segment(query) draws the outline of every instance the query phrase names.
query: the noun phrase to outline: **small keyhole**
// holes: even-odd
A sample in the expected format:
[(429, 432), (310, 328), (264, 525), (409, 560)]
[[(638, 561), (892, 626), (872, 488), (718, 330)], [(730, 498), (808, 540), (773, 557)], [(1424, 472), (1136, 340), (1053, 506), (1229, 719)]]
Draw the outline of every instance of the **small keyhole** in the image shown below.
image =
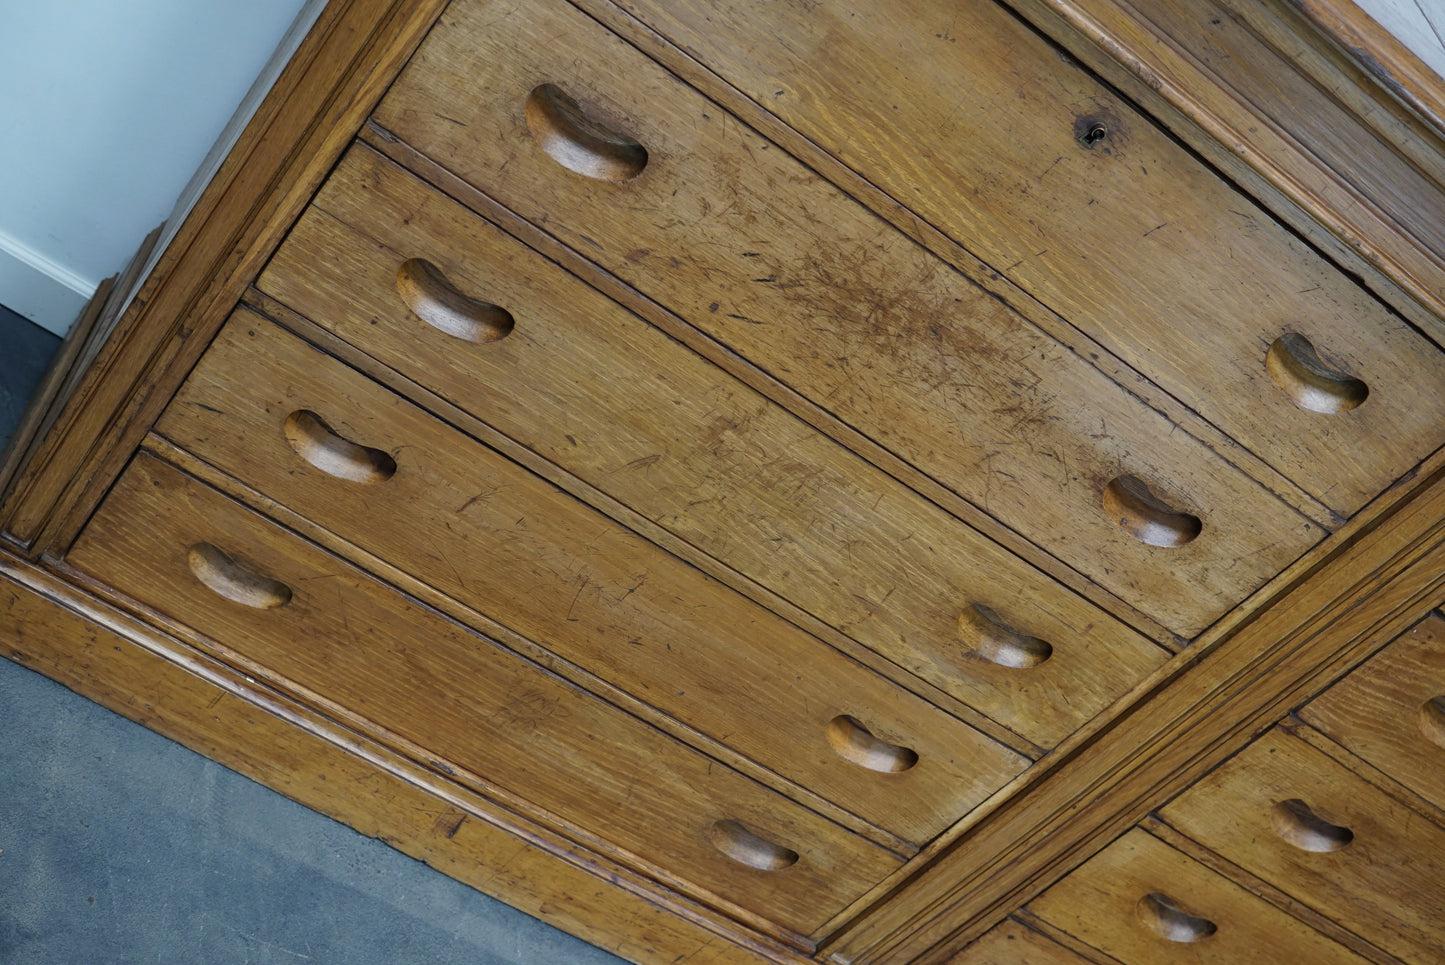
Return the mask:
[(1101, 123), (1094, 123), (1088, 127), (1082, 135), (1080, 139), (1085, 146), (1092, 147), (1107, 137), (1107, 127)]

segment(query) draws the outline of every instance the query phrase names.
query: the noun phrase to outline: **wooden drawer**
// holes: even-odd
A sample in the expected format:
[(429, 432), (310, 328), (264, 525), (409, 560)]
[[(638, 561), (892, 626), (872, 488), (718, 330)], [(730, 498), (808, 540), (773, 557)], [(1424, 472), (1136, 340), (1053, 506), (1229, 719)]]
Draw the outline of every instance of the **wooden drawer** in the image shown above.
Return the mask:
[[(645, 869), (652, 865), (793, 930), (809, 933), (899, 863), (899, 859), (414, 602), (152, 457), (141, 454), (124, 475), (67, 557), (73, 565), (214, 641), (219, 653), (248, 662), (248, 672), (273, 674), (281, 686), (439, 767), (529, 801), (548, 815), (635, 856)], [(789, 866), (767, 871), (741, 864), (713, 846), (714, 826), (731, 820), (799, 856)], [(738, 851), (759, 864), (787, 860), (778, 850)], [(734, 830), (716, 838), (725, 848), (742, 839)]]
[[(1041, 746), (1051, 747), (1163, 662), (1166, 652), (1015, 557), (523, 245), (363, 146), (348, 155), (269, 265), (259, 287), (336, 334), (797, 605)], [(449, 283), (507, 309), (515, 326), (501, 341), (475, 344), (425, 323), (398, 294), (398, 271), (416, 258), (439, 268)], [(989, 608), (1010, 628), (1049, 645), (1052, 651), (960, 630), (959, 616), (977, 606)], [(997, 664), (973, 648), (1000, 645)]]
[[(1320, 529), (1013, 311), (572, 8), (562, 2), (539, 2), (506, 11), (484, 0), (454, 2), (377, 111), (378, 123), (656, 300), (1182, 636), (1192, 636), (1322, 537)], [(540, 145), (558, 125), (545, 119), (549, 83), (581, 101), (596, 120), (645, 144), (648, 160), (640, 175), (620, 184), (579, 175), (556, 164)], [(1141, 480), (1178, 512), (1203, 522), (1203, 536), (1176, 548), (1143, 545), (1102, 508), (1101, 493), (1121, 476)], [(1185, 540), (1193, 522), (1160, 508), (1124, 512), (1160, 517), (1162, 540)], [(533, 140), (526, 115), (528, 101), (542, 139)]]
[(1157, 965), (1174, 962), (1225, 965), (1256, 965), (1361, 963), (1366, 960), (1140, 829), (1131, 830), (1029, 904), (1028, 909), (1043, 920), (1128, 965)]
[(1436, 614), (1397, 640), (1300, 711), (1300, 717), (1343, 746), (1437, 806), (1445, 810), (1445, 620)]
[[(912, 843), (926, 842), (1024, 768), (1029, 761), (871, 671), (364, 377), (254, 314), (242, 311), (229, 322), (156, 427), (162, 435), (280, 503), (651, 705)], [(389, 462), (387, 478), (358, 483), (326, 460), (331, 450), (348, 447)]]
[(1411, 962), (1436, 963), (1445, 944), (1445, 830), (1294, 736), (1275, 729), (1204, 778), (1160, 812), (1164, 820), (1209, 849), (1396, 956)]
[(1088, 965), (1089, 961), (1067, 948), (1013, 920), (1006, 920), (992, 929), (957, 955), (947, 960), (946, 965), (1040, 965)]
[[(1124, 100), (1059, 53), (1023, 21), (993, 2), (831, 0), (824, 4), (728, 2), (699, 5), (647, 0), (620, 0), (628, 9), (724, 77), (731, 84), (923, 217), (1192, 407), (1336, 512), (1348, 515), (1445, 442), (1445, 356)], [(1265, 361), (1273, 342), (1290, 332), (1306, 337), (1327, 363), (1368, 385), (1366, 403), (1334, 413), (1305, 410), (1275, 384)], [(1175, 24), (1184, 34), (1238, 29), (1230, 20)], [(1310, 403), (1327, 409), (1355, 398), (1341, 388)], [(1148, 15), (1181, 21), (1190, 15), (1153, 3)], [(1305, 392), (1309, 376), (1280, 374), (1292, 392)]]

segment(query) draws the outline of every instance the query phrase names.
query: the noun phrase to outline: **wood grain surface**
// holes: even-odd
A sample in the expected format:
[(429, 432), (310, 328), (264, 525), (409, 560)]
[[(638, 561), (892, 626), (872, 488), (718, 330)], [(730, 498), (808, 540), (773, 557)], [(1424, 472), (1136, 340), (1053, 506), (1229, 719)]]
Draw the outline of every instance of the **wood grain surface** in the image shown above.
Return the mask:
[[(508, 5), (455, 3), (376, 112), (379, 123), (787, 383), (1184, 637), (1194, 635), (1320, 537), (1319, 529), (1009, 309), (578, 12), (561, 4)], [(544, 81), (562, 85), (600, 120), (647, 145), (650, 161), (640, 176), (622, 184), (589, 179), (563, 169), (539, 148), (525, 124), (524, 105), (530, 91)], [(1140, 478), (1174, 507), (1204, 520), (1204, 535), (1179, 549), (1142, 546), (1102, 510), (1100, 494), (1109, 481), (1125, 473)]]
[[(265, 494), (655, 707), (906, 840), (919, 845), (936, 835), (1025, 767), (1027, 760), (860, 665), (505, 459), (249, 312), (241, 312), (222, 334), (157, 426), (164, 436)], [(296, 411), (315, 411), (344, 437), (394, 454), (399, 470), (385, 483), (364, 486), (332, 477), (298, 457), (284, 437), (284, 423)], [(918, 765), (898, 774), (879, 774), (844, 759), (829, 745), (827, 727), (838, 715), (852, 716), (877, 736), (918, 753)]]
[(760, 935), (748, 937), (726, 928), (717, 914), (664, 890), (620, 866), (584, 852), (560, 837), (453, 783), (441, 793), (438, 776), (244, 679), (240, 674), (96, 600), (26, 562), (0, 550), (0, 636), (3, 655), (298, 802), (372, 836), (466, 884), (631, 961), (651, 965), (674, 965), (678, 956), (701, 965), (755, 965), (764, 961), (799, 965), (809, 958)]
[[(1336, 511), (1346, 516), (1444, 442), (1445, 356), (1181, 147), (1145, 116), (1056, 52), (1023, 23), (990, 1), (955, 4), (918, 0), (881, 7), (860, 2), (683, 4), (621, 0), (624, 6), (787, 123), (844, 161), (1181, 399)], [(1328, 417), (1298, 409), (1262, 374), (1265, 349), (1287, 331), (1308, 336), (1334, 364), (1372, 385), (1371, 403), (1348, 416)], [(1234, 19), (1203, 4), (1157, 3), (1146, 8), (1159, 33), (1191, 36), (1241, 30)], [(1234, 55), (1211, 66), (1243, 89), (1263, 91), (1284, 79), (1263, 49), (1221, 39)], [(1438, 205), (1440, 192), (1414, 169), (1379, 165), (1363, 154), (1342, 172), (1381, 194), (1375, 171), (1412, 177), (1387, 188)], [(1338, 138), (1338, 129), (1313, 128), (1292, 87), (1274, 92), (1297, 137), (1326, 147)], [(1417, 393), (1425, 388), (1435, 398), (1420, 406)]]
[[(307, 698), (402, 739), (426, 759), (500, 786), (562, 820), (728, 900), (805, 934), (899, 863), (897, 858), (827, 822), (465, 630), (411, 603), (346, 564), (304, 543), (151, 457), (139, 455), (69, 554), (69, 563), (184, 624), (199, 628), (225, 652), (238, 655)], [(246, 568), (292, 588), (287, 604), (263, 610), (221, 598), (191, 574), (186, 553), (199, 542), (219, 547)], [(706, 839), (713, 823), (739, 821), (759, 835), (784, 843), (804, 857), (788, 868), (765, 875), (722, 856)]]
[(1043, 965), (1088, 965), (1088, 960), (1013, 919), (1008, 919), (996, 926), (961, 952), (948, 960), (948, 965)]
[(1386, 648), (1299, 712), (1301, 718), (1350, 751), (1439, 807), (1445, 810), (1445, 747), (1429, 739), (1421, 725), (1426, 703), (1445, 695), (1445, 620), (1435, 614)]
[[(1275, 729), (1196, 784), (1159, 813), (1162, 818), (1184, 834), (1402, 960), (1429, 965), (1445, 945), (1445, 829), (1288, 733)], [(1295, 808), (1281, 814), (1282, 802), (1298, 802)]]
[[(1128, 965), (1157, 965), (1161, 962), (1273, 965), (1284, 962), (1313, 963), (1365, 963), (1362, 958), (1143, 831), (1133, 829), (1027, 906), (1033, 914)], [(1149, 896), (1160, 896), (1189, 917), (1206, 919), (1216, 930), (1195, 941), (1180, 941), (1191, 934), (1187, 927), (1174, 930), (1170, 939), (1150, 925), (1150, 916), (1140, 907)]]
[[(1164, 661), (1166, 652), (969, 529), (899, 483), (487, 223), (365, 148), (347, 157), (260, 278), (259, 287), (376, 358), (454, 402), (500, 431), (869, 647), (1041, 746), (1051, 747)], [(414, 257), (436, 265), (454, 285), (509, 308), (516, 326), (502, 341), (475, 345), (437, 331), (407, 309), (396, 291), (397, 270)], [(1051, 643), (1050, 659), (1025, 671), (981, 658), (957, 626), (961, 613), (978, 604), (992, 609), (1007, 625)]]

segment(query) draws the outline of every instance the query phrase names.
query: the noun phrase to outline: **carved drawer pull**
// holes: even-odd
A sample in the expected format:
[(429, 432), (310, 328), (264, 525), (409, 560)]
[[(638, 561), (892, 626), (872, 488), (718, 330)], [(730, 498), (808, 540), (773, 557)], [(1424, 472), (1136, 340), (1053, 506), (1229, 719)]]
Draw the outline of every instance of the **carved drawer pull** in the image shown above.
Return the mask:
[(1357, 407), (1366, 400), (1369, 390), (1365, 383), (1325, 364), (1319, 357), (1311, 342), (1302, 335), (1287, 333), (1274, 341), (1267, 353), (1265, 369), (1282, 392), (1303, 409), (1326, 414), (1340, 413)]
[(875, 736), (857, 720), (847, 715), (840, 715), (831, 721), (827, 729), (829, 743), (841, 757), (864, 768), (882, 773), (898, 773), (908, 770), (918, 762), (918, 754), (906, 747), (889, 743)]
[(397, 272), (396, 287), (403, 301), (412, 313), (441, 332), (472, 343), (494, 342), (506, 337), (514, 328), (514, 320), (510, 313), (496, 305), (472, 298), (458, 291), (438, 268), (425, 259), (412, 258), (402, 264)]
[(1353, 841), (1354, 834), (1349, 828), (1331, 823), (1318, 816), (1302, 799), (1289, 799), (1276, 804), (1271, 814), (1274, 830), (1283, 840), (1304, 851), (1318, 853), (1330, 853), (1340, 851)]
[(709, 828), (708, 837), (714, 847), (729, 858), (754, 869), (766, 871), (779, 871), (796, 863), (800, 857), (796, 852), (751, 833), (741, 823), (730, 819), (716, 822)]
[(352, 442), (335, 433), (320, 416), (309, 410), (299, 410), (288, 416), (284, 426), (284, 433), (288, 442), (298, 455), (318, 469), (332, 476), (360, 483), (375, 483), (387, 481), (395, 474), (397, 467), (395, 460), (386, 452)]
[(1440, 747), (1445, 749), (1445, 695), (1431, 698), (1422, 704), (1418, 717), (1418, 725), (1421, 732), (1426, 739)]
[(1217, 927), (1212, 921), (1186, 913), (1168, 896), (1157, 892), (1144, 896), (1137, 906), (1140, 917), (1151, 930), (1166, 940), (1178, 943), (1192, 943), (1202, 941), (1217, 932)]
[(966, 645), (983, 657), (1000, 666), (1019, 669), (1036, 667), (1049, 659), (1052, 654), (1052, 646), (1044, 640), (1024, 634), (1002, 622), (997, 613), (988, 607), (976, 604), (966, 607), (958, 618), (958, 627)]
[(1146, 484), (1132, 475), (1124, 475), (1112, 480), (1104, 489), (1102, 500), (1105, 511), (1129, 534), (1147, 545), (1170, 548), (1183, 546), (1197, 537), (1202, 529), (1202, 521), (1197, 517), (1174, 509), (1156, 497)]
[(553, 84), (542, 84), (531, 91), (525, 102), (525, 117), (531, 134), (543, 151), (568, 170), (595, 179), (617, 182), (630, 181), (641, 173), (648, 160), (647, 151), (638, 141), (608, 129), (587, 116), (575, 100)]
[(215, 593), (236, 603), (259, 609), (273, 609), (289, 604), (293, 593), (286, 584), (251, 572), (238, 565), (231, 557), (210, 543), (202, 542), (189, 547), (188, 564), (195, 577)]

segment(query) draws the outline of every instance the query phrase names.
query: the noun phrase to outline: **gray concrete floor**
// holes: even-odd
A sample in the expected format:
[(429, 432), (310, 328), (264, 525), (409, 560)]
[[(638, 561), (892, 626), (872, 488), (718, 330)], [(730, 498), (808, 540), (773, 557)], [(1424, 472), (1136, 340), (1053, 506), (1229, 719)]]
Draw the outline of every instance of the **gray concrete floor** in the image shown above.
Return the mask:
[[(0, 658), (0, 965), (227, 965), (231, 963), (347, 965), (602, 965), (620, 960), (461, 885), (374, 839), (366, 838), (115, 714), (16, 664)], [(0, 445), (8, 437), (58, 340), (0, 307)]]

